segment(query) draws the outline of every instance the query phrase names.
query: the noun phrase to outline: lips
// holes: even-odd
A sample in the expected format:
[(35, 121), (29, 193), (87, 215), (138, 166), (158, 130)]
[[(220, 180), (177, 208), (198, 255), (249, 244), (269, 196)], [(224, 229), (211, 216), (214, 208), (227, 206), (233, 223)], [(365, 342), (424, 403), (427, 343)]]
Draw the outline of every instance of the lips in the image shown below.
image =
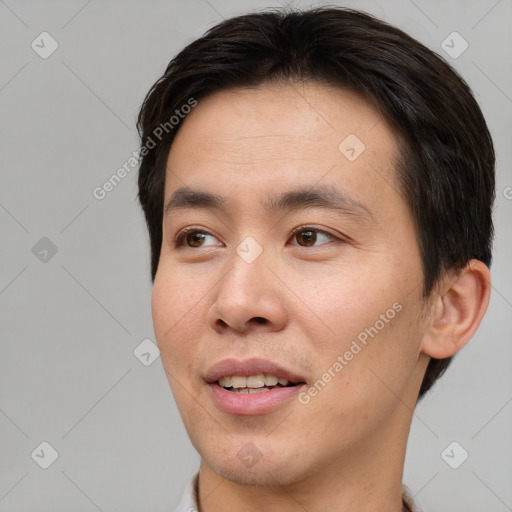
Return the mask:
[(219, 361), (213, 365), (208, 369), (204, 378), (206, 382), (210, 384), (215, 383), (221, 379), (226, 377), (243, 376), (248, 377), (262, 374), (275, 376), (279, 379), (285, 379), (292, 385), (305, 383), (305, 378), (297, 373), (271, 361), (257, 358), (253, 358), (244, 360), (240, 360), (233, 358), (228, 358)]
[[(242, 360), (228, 358), (219, 361), (210, 367), (204, 377), (208, 394), (215, 406), (224, 413), (234, 416), (256, 416), (271, 413), (281, 407), (290, 406), (305, 384), (305, 379), (299, 373), (271, 361), (257, 358)], [(267, 380), (273, 385), (267, 388)], [(231, 387), (223, 387), (227, 384)], [(276, 378), (278, 382), (274, 384)]]

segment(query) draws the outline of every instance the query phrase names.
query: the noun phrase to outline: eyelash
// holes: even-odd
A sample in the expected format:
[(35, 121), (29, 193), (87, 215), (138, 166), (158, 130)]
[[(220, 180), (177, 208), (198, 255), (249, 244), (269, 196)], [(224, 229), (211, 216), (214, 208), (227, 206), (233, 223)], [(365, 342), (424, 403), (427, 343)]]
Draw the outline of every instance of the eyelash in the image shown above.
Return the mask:
[[(184, 229), (177, 234), (175, 238), (174, 243), (175, 248), (198, 249), (202, 248), (197, 246), (197, 248), (185, 246), (184, 243), (186, 235), (190, 233), (200, 233), (209, 235), (214, 236), (206, 231), (198, 229), (193, 227), (189, 227)], [(307, 231), (317, 233), (324, 234), (333, 239), (342, 243), (342, 239), (328, 232), (315, 227), (306, 225), (295, 227), (290, 234), (290, 238), (295, 237), (298, 233)], [(297, 247), (307, 248), (307, 246), (302, 246), (298, 245)], [(310, 246), (313, 247), (319, 247), (317, 246)], [(320, 244), (323, 245), (328, 245), (326, 244)]]

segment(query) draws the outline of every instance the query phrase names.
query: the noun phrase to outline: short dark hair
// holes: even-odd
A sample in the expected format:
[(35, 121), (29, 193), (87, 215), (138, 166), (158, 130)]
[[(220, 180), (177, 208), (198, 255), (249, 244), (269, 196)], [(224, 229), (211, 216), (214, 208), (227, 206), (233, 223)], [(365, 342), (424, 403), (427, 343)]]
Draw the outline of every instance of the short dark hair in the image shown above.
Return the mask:
[[(228, 89), (294, 81), (315, 82), (356, 91), (374, 105), (395, 132), (400, 149), (396, 164), (396, 176), (403, 196), (410, 208), (416, 229), (424, 274), (423, 295), (428, 298), (435, 284), (446, 270), (460, 271), (472, 258), (491, 266), (493, 233), (492, 208), (495, 196), (495, 158), (492, 140), (482, 113), (468, 85), (446, 61), (404, 32), (366, 13), (351, 9), (330, 6), (306, 10), (290, 9), (274, 9), (250, 13), (224, 20), (187, 46), (170, 61), (163, 75), (150, 89), (140, 110), (137, 126), (141, 137), (141, 163), (138, 181), (140, 202), (146, 218), (151, 244), (151, 276), (154, 281), (161, 249), (166, 159), (181, 122), (168, 121), (186, 105), (219, 91)], [(419, 392), (419, 399), (446, 370), (452, 358), (438, 359), (431, 358)]]

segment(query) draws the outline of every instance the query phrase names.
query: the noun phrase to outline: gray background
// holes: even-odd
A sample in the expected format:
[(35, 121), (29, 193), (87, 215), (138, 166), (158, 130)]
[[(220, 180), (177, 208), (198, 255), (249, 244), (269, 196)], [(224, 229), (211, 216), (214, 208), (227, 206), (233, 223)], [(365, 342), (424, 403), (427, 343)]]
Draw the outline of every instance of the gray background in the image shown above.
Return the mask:
[[(141, 211), (136, 200), (136, 167), (101, 201), (92, 195), (139, 147), (134, 120), (144, 95), (177, 51), (224, 17), (285, 2), (207, 0), (180, 1), (43, 1), (0, 0), (0, 145), (1, 164), (0, 211), (1, 254), (0, 277), (0, 510), (4, 512), (50, 511), (171, 511), (200, 461), (182, 427), (159, 357), (147, 367), (133, 352), (144, 339), (154, 339), (150, 310), (149, 248)], [(470, 84), (485, 114), (496, 145), (498, 164), (495, 259), (492, 267), (493, 289), (489, 311), (471, 343), (459, 354), (443, 380), (417, 407), (410, 436), (404, 480), (428, 512), (503, 512), (512, 509), (512, 393), (510, 332), (512, 311), (510, 216), (512, 212), (511, 140), (512, 76), (510, 64), (512, 1), (399, 1), (346, 1), (339, 4), (366, 9), (405, 30), (451, 62)], [(440, 43), (455, 30), (462, 35), (470, 47), (457, 59), (447, 56)], [(458, 469), (451, 469), (440, 454), (454, 440), (470, 455)], [(30, 45), (45, 30), (58, 42), (58, 50), (43, 60)], [(51, 454), (39, 446), (46, 440), (59, 454), (48, 470), (38, 465)], [(313, 3), (293, 2), (301, 8)], [(456, 447), (455, 459), (463, 453)]]

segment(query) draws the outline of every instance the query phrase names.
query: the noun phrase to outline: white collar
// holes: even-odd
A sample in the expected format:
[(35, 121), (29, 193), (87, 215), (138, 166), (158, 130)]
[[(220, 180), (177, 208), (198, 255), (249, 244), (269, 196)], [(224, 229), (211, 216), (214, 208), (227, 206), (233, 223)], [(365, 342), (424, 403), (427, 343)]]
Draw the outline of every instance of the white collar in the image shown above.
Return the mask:
[[(197, 501), (197, 485), (199, 473), (196, 473), (187, 484), (180, 502), (174, 512), (198, 512)], [(403, 501), (405, 502), (412, 512), (424, 512), (423, 509), (417, 501), (415, 501), (411, 491), (405, 484), (402, 485)]]

